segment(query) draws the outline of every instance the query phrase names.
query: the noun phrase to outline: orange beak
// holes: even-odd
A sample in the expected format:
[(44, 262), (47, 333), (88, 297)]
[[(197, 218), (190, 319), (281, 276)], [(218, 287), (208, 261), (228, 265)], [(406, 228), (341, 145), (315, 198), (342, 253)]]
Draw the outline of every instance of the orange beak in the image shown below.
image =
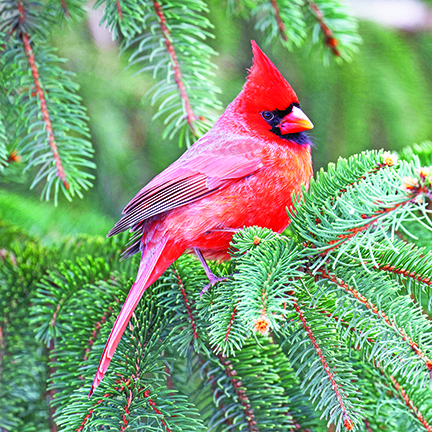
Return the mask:
[(282, 134), (286, 134), (299, 132), (312, 129), (314, 127), (312, 123), (309, 119), (300, 108), (294, 106), (291, 112), (284, 117), (279, 125), (280, 130)]

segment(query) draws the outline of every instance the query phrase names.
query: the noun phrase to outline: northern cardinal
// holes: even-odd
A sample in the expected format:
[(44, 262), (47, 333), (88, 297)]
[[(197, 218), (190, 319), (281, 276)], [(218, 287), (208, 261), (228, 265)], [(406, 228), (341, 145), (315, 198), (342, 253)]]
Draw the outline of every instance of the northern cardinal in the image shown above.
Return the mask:
[(302, 183), (308, 187), (312, 173), (312, 165), (309, 139), (303, 131), (313, 128), (312, 123), (300, 108), (296, 94), (271, 61), (252, 40), (253, 64), (243, 89), (225, 111), (212, 128), (176, 161), (146, 185), (124, 209), (122, 218), (107, 235), (111, 236), (129, 229), (134, 234), (124, 255), (128, 257), (141, 251), (142, 255), (137, 276), (111, 332), (102, 355), (89, 397), (101, 382), (132, 314), (147, 287), (157, 280), (168, 267), (186, 251), (194, 251), (203, 265), (211, 285), (219, 280), (210, 270), (204, 258), (223, 260), (230, 258), (227, 252), (233, 234), (243, 227), (255, 225), (268, 228), (280, 233), (289, 225), (287, 209), (291, 204), (291, 192), (300, 192)]

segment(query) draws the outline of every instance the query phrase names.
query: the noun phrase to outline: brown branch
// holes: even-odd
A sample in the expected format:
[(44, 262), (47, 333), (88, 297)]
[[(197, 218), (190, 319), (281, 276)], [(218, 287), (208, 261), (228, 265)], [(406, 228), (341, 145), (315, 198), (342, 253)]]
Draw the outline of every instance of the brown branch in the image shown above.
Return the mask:
[(228, 342), (230, 333), (232, 329), (233, 324), (237, 313), (237, 308), (238, 307), (234, 306), (230, 321), (229, 322), (227, 329), (227, 331), (225, 337), (225, 342)]
[(102, 326), (107, 320), (111, 316), (113, 309), (112, 307), (108, 307), (108, 310), (104, 312), (101, 318), (96, 324), (92, 331), (91, 337), (90, 337), (88, 341), (88, 345), (85, 350), (83, 358), (84, 362), (88, 359), (88, 355), (93, 345)]
[[(53, 155), (58, 177), (61, 179), (66, 189), (70, 188), (58, 151), (48, 110), (45, 95), (40, 83), (40, 78), (37, 65), (36, 66), (35, 57), (30, 44), (30, 39), (27, 33), (22, 33), (21, 37), (24, 45), (25, 52), (29, 62), (37, 94), (40, 102), (40, 106), (47, 133), (48, 141)], [(20, 13), (19, 23), (22, 24), (26, 18), (25, 10), (22, 3), (18, 3), (18, 9)]]
[[(54, 398), (56, 391), (52, 388), (46, 391), (48, 401), (49, 409), (49, 416), (50, 432), (57, 432), (57, 426), (54, 420), (55, 412), (56, 411), (54, 406), (52, 406), (52, 402)], [(48, 387), (52, 376), (56, 373), (56, 369), (54, 366), (47, 364), (47, 377), (46, 382)], [(54, 340), (51, 340), (48, 350), (48, 358), (53, 362), (57, 362), (57, 359), (52, 357), (52, 353), (54, 350)], [(52, 380), (50, 384), (53, 384)]]
[[(376, 211), (370, 215), (362, 214), (361, 217), (366, 220), (369, 220), (364, 225), (348, 229), (345, 234), (339, 234), (336, 239), (328, 242), (328, 245), (331, 246), (319, 255), (324, 256), (326, 255), (331, 251), (336, 249), (347, 241), (351, 239), (361, 232), (365, 231), (377, 221), (379, 217), (387, 213), (397, 210), (398, 208), (411, 202), (414, 196), (415, 195), (409, 195), (406, 200), (398, 203), (393, 206), (394, 207), (385, 208)], [(310, 247), (314, 248), (317, 247), (308, 241), (303, 244), (304, 247)], [(322, 221), (317, 217), (315, 223), (318, 225)], [(377, 206), (381, 203), (377, 202), (376, 204)]]
[(378, 267), (373, 267), (376, 269), (391, 272), (397, 274), (402, 275), (409, 278), (414, 279), (429, 286), (432, 285), (432, 279), (430, 278), (424, 277), (420, 274), (414, 272), (410, 272), (409, 270), (397, 268), (396, 266), (385, 265), (381, 265)]
[(60, 0), (62, 9), (66, 18), (70, 18), (70, 13), (67, 5), (66, 0)]
[(128, 386), (127, 388), (129, 392), (129, 396), (128, 396), (126, 405), (124, 407), (124, 412), (122, 416), (122, 424), (120, 428), (120, 432), (124, 432), (126, 430), (128, 423), (128, 416), (130, 412), (130, 407), (132, 400), (132, 392), (130, 388)]
[(403, 328), (399, 327), (391, 320), (389, 318), (386, 313), (380, 310), (362, 294), (355, 290), (355, 289), (339, 278), (337, 278), (333, 275), (331, 275), (321, 268), (316, 272), (322, 277), (329, 280), (333, 283), (344, 289), (345, 291), (349, 293), (375, 315), (380, 318), (397, 334), (405, 341), (409, 344), (414, 353), (425, 363), (427, 369), (432, 373), (432, 362), (413, 340), (406, 334)]
[[(149, 403), (155, 413), (163, 416), (162, 412), (158, 409), (155, 402), (150, 398), (149, 401)], [(161, 418), (160, 420), (163, 426), (165, 426), (166, 430), (166, 432), (172, 432), (164, 420), (164, 418)], [(150, 396), (150, 390), (146, 390), (145, 392), (144, 390), (144, 396), (147, 398), (151, 397)]]
[(390, 378), (394, 387), (398, 393), (402, 398), (409, 409), (412, 410), (420, 422), (425, 428), (427, 432), (432, 432), (432, 428), (423, 416), (419, 409), (416, 407), (410, 399), (403, 387), (401, 386), (393, 375), (391, 375)]
[(307, 0), (315, 17), (324, 35), (324, 41), (326, 46), (330, 48), (334, 55), (340, 57), (340, 53), (337, 47), (339, 45), (339, 41), (334, 37), (331, 29), (325, 24), (324, 20), (324, 16), (322, 12), (316, 4), (312, 0)]
[(247, 396), (246, 391), (242, 386), (242, 382), (236, 377), (237, 373), (233, 367), (231, 363), (226, 357), (219, 353), (220, 354), (215, 354), (217, 357), (220, 363), (224, 368), (224, 370), (231, 382), (237, 395), (239, 403), (243, 407), (244, 413), (248, 426), (249, 432), (259, 432), (259, 430), (253, 409), (252, 409), (249, 398)]
[[(86, 424), (93, 414), (95, 409), (103, 402), (108, 398), (113, 396), (113, 393), (105, 393), (102, 398), (95, 402), (92, 409), (89, 412), (85, 417), (81, 423), (80, 427), (76, 429), (76, 432), (82, 432), (86, 425)], [(121, 380), (116, 380), (117, 383), (123, 382), (124, 383), (122, 386), (118, 386), (114, 387), (116, 391), (122, 392), (126, 387), (127, 389), (130, 382), (130, 380), (126, 381), (123, 379), (119, 379)]]
[(342, 411), (342, 415), (345, 429), (349, 431), (353, 430), (354, 426), (353, 422), (349, 417), (346, 410), (338, 385), (335, 380), (332, 372), (321, 349), (318, 344), (315, 337), (302, 312), (296, 301), (293, 298), (292, 303), (294, 308), (299, 316), (299, 317), (306, 332), (309, 337), (316, 352), (319, 357), (323, 367), (331, 383)]
[(371, 428), (371, 425), (369, 421), (365, 418), (364, 420), (363, 418), (363, 421), (365, 425), (366, 431), (369, 432), (373, 432)]
[(197, 119), (195, 113), (193, 112), (185, 86), (183, 82), (180, 67), (174, 47), (171, 41), (170, 31), (167, 26), (167, 22), (160, 3), (156, 0), (153, 0), (154, 8), (159, 20), (160, 26), (165, 42), (169, 56), (170, 56), (174, 73), (174, 79), (177, 85), (186, 115), (187, 122), (194, 136), (198, 136), (194, 124)]
[(279, 30), (281, 36), (284, 41), (288, 41), (288, 38), (286, 34), (285, 27), (285, 26), (281, 18), (280, 13), (279, 7), (277, 3), (277, 0), (271, 0), (271, 4), (274, 10), (276, 20)]
[(107, 398), (113, 396), (113, 394), (111, 393), (105, 393), (102, 398), (95, 403), (93, 407), (85, 417), (82, 422), (80, 427), (77, 430), (76, 428), (76, 432), (82, 432), (86, 424), (93, 414), (95, 409)]
[(123, 20), (122, 11), (121, 5), (119, 0), (116, 0), (116, 4), (117, 10), (119, 17), (120, 21), (122, 21)]
[(53, 318), (52, 316), (50, 323), (50, 326), (53, 327), (55, 326), (58, 315), (59, 312), (62, 304), (64, 300), (64, 298), (62, 298), (57, 305), (56, 309), (53, 314)]
[(194, 340), (199, 338), (194, 318), (192, 313), (192, 309), (190, 305), (189, 299), (187, 298), (187, 294), (182, 280), (180, 275), (175, 271), (177, 270), (173, 270), (173, 272), (176, 277), (178, 281), (183, 298), (187, 311), (191, 324), (193, 332), (193, 336)]

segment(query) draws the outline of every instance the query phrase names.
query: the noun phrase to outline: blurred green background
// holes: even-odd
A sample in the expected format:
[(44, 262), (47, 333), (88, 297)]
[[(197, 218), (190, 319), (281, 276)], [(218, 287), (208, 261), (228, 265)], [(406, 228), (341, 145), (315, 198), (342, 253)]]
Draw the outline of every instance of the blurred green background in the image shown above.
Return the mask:
[[(209, 17), (214, 25), (215, 39), (209, 43), (220, 54), (214, 60), (218, 67), (215, 83), (222, 88), (221, 100), (225, 106), (239, 93), (246, 77), (246, 68), (251, 66), (250, 39), (256, 39), (297, 92), (303, 109), (315, 124), (312, 134), (315, 145), (313, 156), (315, 171), (340, 157), (346, 157), (366, 149), (378, 149), (399, 150), (406, 145), (432, 138), (432, 33), (428, 25), (414, 25), (408, 30), (399, 26), (378, 24), (379, 12), (374, 21), (360, 20), (360, 33), (364, 41), (353, 63), (338, 65), (333, 62), (328, 66), (324, 66), (320, 55), (303, 48), (290, 53), (280, 46), (264, 46), (260, 32), (254, 30), (254, 21), (228, 17), (225, 3), (211, 0)], [(98, 27), (101, 11), (93, 11), (89, 3), (89, 19), (56, 30), (51, 42), (59, 49), (59, 55), (70, 60), (65, 66), (76, 73), (75, 81), (81, 86), (80, 94), (88, 111), (97, 167), (95, 184), (83, 200), (75, 199), (71, 204), (62, 197), (57, 208), (51, 203), (40, 202), (38, 191), (29, 191), (30, 178), (19, 184), (2, 184), (0, 191), (0, 218), (21, 226), (47, 243), (55, 241), (65, 234), (87, 233), (104, 235), (116, 221), (122, 209), (140, 188), (177, 158), (186, 149), (180, 149), (176, 140), (162, 142), (163, 119), (151, 120), (157, 108), (150, 106), (143, 96), (153, 83), (152, 77), (141, 74), (134, 77), (132, 69), (127, 69), (127, 55), (120, 55), (119, 45), (112, 42), (107, 31)], [(384, 0), (364, 2), (365, 8)], [(355, 7), (361, 11), (361, 1)]]

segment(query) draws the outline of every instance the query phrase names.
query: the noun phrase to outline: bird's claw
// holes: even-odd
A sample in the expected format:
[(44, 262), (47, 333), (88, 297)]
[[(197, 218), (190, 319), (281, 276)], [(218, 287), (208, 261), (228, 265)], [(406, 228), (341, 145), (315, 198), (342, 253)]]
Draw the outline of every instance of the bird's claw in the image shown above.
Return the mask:
[(215, 277), (211, 279), (209, 283), (202, 289), (200, 295), (200, 297), (201, 299), (204, 294), (204, 293), (208, 292), (210, 288), (211, 287), (218, 282), (226, 281), (229, 278), (227, 277), (216, 277), (215, 275)]

